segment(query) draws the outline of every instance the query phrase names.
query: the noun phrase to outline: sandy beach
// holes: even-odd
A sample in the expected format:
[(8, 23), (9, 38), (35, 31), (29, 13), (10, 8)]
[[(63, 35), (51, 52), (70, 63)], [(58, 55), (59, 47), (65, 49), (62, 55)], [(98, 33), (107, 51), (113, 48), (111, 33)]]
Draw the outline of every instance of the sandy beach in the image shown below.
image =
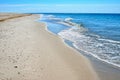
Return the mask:
[(69, 47), (57, 36), (52, 34), (47, 31), (46, 30), (46, 25), (43, 23), (37, 22), (38, 18), (39, 20), (40, 15), (24, 14), (7, 14), (3, 13), (5, 14), (0, 14), (0, 80), (99, 80), (99, 79), (94, 69), (90, 63), (88, 59), (81, 55), (75, 50), (73, 48)]

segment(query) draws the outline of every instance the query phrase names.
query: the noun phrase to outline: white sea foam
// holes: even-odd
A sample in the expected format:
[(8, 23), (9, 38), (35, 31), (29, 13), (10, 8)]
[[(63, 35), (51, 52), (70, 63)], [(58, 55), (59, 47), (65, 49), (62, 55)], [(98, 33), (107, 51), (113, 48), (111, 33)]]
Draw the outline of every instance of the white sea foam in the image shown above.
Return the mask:
[(117, 43), (120, 43), (115, 41), (99, 38), (101, 37), (94, 37), (87, 35), (85, 35), (84, 30), (79, 31), (81, 30), (78, 29), (73, 27), (67, 30), (62, 31), (59, 33), (57, 34), (59, 35), (64, 39), (65, 39), (69, 40), (73, 42), (73, 46), (79, 50), (84, 51), (84, 52), (97, 58), (98, 59), (113, 65), (120, 67), (120, 44)]
[(70, 18), (65, 18), (65, 21), (70, 21), (74, 19), (72, 18), (68, 17)]
[(98, 39), (100, 40), (109, 41), (107, 42), (116, 43), (120, 43), (120, 41), (118, 41), (107, 39)]
[(114, 65), (112, 66), (120, 67), (120, 65), (119, 64), (115, 64), (104, 59), (102, 59), (98, 56), (92, 53), (85, 51), (81, 49), (77, 46), (74, 44), (73, 45), (74, 47), (79, 50), (84, 52), (89, 55), (89, 54), (96, 58), (100, 60), (108, 63)]
[(53, 15), (43, 15), (42, 20), (46, 20), (57, 21), (55, 22), (59, 21), (63, 21), (62, 20), (61, 18), (58, 18)]

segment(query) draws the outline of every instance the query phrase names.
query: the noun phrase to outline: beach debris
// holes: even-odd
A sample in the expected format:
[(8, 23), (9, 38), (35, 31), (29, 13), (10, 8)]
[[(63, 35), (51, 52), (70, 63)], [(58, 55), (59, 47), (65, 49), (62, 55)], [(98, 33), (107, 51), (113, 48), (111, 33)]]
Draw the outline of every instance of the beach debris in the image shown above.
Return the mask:
[(14, 66), (14, 68), (18, 68), (18, 66)]
[(17, 73), (20, 74), (20, 72)]

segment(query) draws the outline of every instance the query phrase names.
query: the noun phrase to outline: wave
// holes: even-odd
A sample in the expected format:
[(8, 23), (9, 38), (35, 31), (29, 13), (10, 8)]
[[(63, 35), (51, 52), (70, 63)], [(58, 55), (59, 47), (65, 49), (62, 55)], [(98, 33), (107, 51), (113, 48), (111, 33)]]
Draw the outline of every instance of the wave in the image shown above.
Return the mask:
[[(77, 49), (84, 52), (85, 53), (89, 55), (90, 54), (91, 55), (94, 57), (104, 62), (108, 63), (107, 63), (117, 67), (120, 67), (120, 65), (119, 64), (112, 63), (104, 59), (103, 59), (96, 55), (91, 53), (83, 50), (79, 48), (73, 43), (73, 45)], [(88, 54), (89, 53), (89, 54)]]
[(71, 27), (73, 28), (67, 29), (69, 30), (64, 30), (57, 34), (59, 35), (64, 39), (68, 40), (73, 42), (73, 46), (79, 50), (85, 52), (85, 53), (93, 56), (100, 60), (101, 60), (114, 65), (120, 67), (120, 44), (119, 44), (120, 42), (118, 41), (111, 40), (107, 39), (104, 39), (99, 36), (99, 37), (93, 34), (87, 33), (86, 34), (86, 30), (84, 30), (77, 28)]
[(65, 21), (70, 21), (74, 19), (70, 17), (69, 18), (65, 18)]
[(60, 18), (58, 18), (53, 15), (44, 15), (43, 13), (44, 18), (43, 16), (42, 19), (44, 21), (50, 21), (55, 22), (62, 21), (62, 19)]
[(99, 39), (100, 40), (108, 41), (108, 42), (112, 43), (116, 43), (120, 44), (120, 41), (118, 41), (107, 39), (101, 39), (103, 38)]
[(51, 22), (53, 22), (67, 26), (72, 26), (70, 27), (74, 26), (77, 26), (77, 24), (71, 21), (73, 19), (69, 17), (64, 19), (56, 17), (53, 15), (48, 15), (46, 16), (45, 16), (41, 19), (43, 20)]
[(100, 36), (90, 32), (84, 27), (84, 24), (78, 24), (72, 21), (74, 20), (74, 19), (70, 17), (66, 18), (58, 18), (52, 15), (51, 15), (44, 17), (44, 20), (47, 21), (54, 23), (52, 24), (57, 23), (56, 26), (57, 26), (57, 24), (60, 26), (59, 24), (61, 24), (65, 26), (69, 26), (69, 28), (65, 29), (58, 33), (58, 35), (62, 37), (63, 39), (68, 40), (72, 42), (74, 47), (79, 50), (86, 53), (87, 55), (91, 55), (100, 60), (116, 66), (119, 67), (120, 67), (120, 41), (116, 41), (108, 39), (103, 38)]

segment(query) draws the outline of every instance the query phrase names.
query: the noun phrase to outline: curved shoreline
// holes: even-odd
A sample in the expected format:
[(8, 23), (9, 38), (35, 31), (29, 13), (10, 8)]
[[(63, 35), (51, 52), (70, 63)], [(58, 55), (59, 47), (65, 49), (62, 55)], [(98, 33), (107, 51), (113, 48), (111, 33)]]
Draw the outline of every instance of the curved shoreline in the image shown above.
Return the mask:
[[(101, 80), (118, 80), (120, 77), (119, 76), (120, 72), (118, 68), (120, 67), (113, 65), (112, 65), (95, 57), (94, 57), (91, 55), (89, 56), (81, 52), (77, 52), (79, 53), (77, 54), (83, 55), (83, 56), (88, 58), (90, 61), (90, 62), (94, 68), (98, 75), (100, 79)], [(70, 46), (68, 42), (68, 45), (65, 41), (65, 39), (64, 39), (58, 35), (57, 34), (53, 34), (55, 33), (50, 31), (50, 29), (49, 31), (46, 25), (45, 29), (52, 34), (62, 39), (63, 43), (67, 46), (71, 48), (76, 50), (77, 48), (75, 46), (71, 46), (71, 43)], [(47, 26), (46, 22), (42, 21), (46, 24)], [(79, 51), (79, 49), (77, 50)], [(92, 59), (93, 58), (95, 59)]]
[[(80, 25), (69, 20), (63, 20), (63, 21), (59, 21), (55, 23), (62, 24), (69, 27), (73, 27), (73, 26), (80, 27), (81, 29), (80, 30), (83, 31), (82, 29), (83, 27), (81, 26), (81, 24)], [(99, 60), (105, 62), (112, 65), (113, 66), (117, 67), (117, 68), (120, 68), (120, 65), (106, 60), (99, 57), (98, 55), (92, 54), (91, 52), (90, 55), (92, 55), (95, 58)], [(101, 38), (99, 40), (105, 40), (105, 41), (108, 41), (113, 43), (120, 43), (119, 41), (111, 40), (110, 39), (104, 39), (104, 38)], [(73, 44), (74, 47), (79, 50), (79, 48), (75, 44)], [(90, 53), (86, 51), (80, 50), (86, 53)], [(54, 20), (55, 17), (51, 18), (50, 20)], [(66, 29), (62, 30), (61, 32), (66, 31)], [(62, 38), (63, 40), (65, 39), (60, 36), (60, 38)], [(59, 20), (62, 20), (61, 18), (58, 18)], [(49, 30), (48, 31), (52, 32), (54, 34), (55, 33)], [(84, 31), (87, 30), (85, 29)], [(58, 34), (59, 35), (60, 32)], [(64, 18), (67, 19), (67, 18)], [(95, 35), (98, 36), (98, 35)], [(55, 20), (56, 21), (56, 20)], [(73, 42), (74, 43), (74, 42)]]
[[(101, 61), (105, 62), (112, 65), (113, 67), (120, 68), (120, 65), (115, 64), (103, 59), (102, 59), (96, 55), (97, 55), (90, 53), (90, 55), (97, 59)], [(66, 23), (61, 21), (61, 22), (56, 22), (60, 24), (62, 24), (68, 26), (68, 27), (77, 26), (78, 25), (78, 27), (82, 27), (76, 23), (74, 23), (74, 22), (68, 21)], [(66, 44), (64, 41), (64, 39), (60, 36), (58, 34), (54, 34), (52, 31), (48, 30), (48, 28), (47, 28), (47, 23), (46, 22), (44, 22), (46, 26), (45, 28), (48, 32), (50, 32), (51, 34), (55, 35), (61, 38), (64, 43)], [(76, 45), (73, 44), (73, 45), (75, 49), (78, 49), (79, 50), (79, 48)], [(120, 43), (120, 42), (117, 42), (117, 41), (108, 40), (114, 42)], [(89, 53), (89, 52), (86, 51), (82, 51), (86, 53)], [(53, 19), (54, 20), (54, 18), (51, 18), (51, 21)], [(61, 20), (60, 18), (57, 18)], [(71, 24), (69, 24), (70, 22)], [(67, 46), (70, 47), (70, 46)], [(73, 25), (72, 24), (73, 24)], [(62, 31), (61, 31), (62, 32)], [(80, 53), (80, 52), (79, 52)]]
[(30, 15), (32, 16), (18, 17), (20, 18), (10, 19), (9, 20), (2, 22), (0, 22), (0, 29), (2, 32), (0, 33), (2, 33), (0, 37), (1, 42), (0, 45), (1, 45), (0, 50), (0, 55), (1, 53), (0, 60), (0, 79), (22, 80), (99, 80), (99, 79), (96, 73), (90, 63), (88, 59), (78, 53), (76, 50), (69, 47), (64, 43), (62, 39), (57, 36), (52, 34), (46, 30), (46, 25), (43, 23), (35, 21), (40, 17), (37, 15)]

